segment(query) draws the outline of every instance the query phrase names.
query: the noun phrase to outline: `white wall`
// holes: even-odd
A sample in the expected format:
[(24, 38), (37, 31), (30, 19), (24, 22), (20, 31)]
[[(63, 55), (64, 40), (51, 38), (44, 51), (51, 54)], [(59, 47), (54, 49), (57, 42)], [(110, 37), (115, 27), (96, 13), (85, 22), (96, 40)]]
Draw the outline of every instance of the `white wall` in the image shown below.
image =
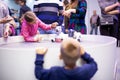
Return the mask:
[(87, 10), (86, 19), (86, 23), (88, 31), (89, 34), (90, 30), (90, 18), (93, 12), (93, 10), (96, 10), (99, 15), (101, 15), (101, 13), (97, 0), (87, 0)]

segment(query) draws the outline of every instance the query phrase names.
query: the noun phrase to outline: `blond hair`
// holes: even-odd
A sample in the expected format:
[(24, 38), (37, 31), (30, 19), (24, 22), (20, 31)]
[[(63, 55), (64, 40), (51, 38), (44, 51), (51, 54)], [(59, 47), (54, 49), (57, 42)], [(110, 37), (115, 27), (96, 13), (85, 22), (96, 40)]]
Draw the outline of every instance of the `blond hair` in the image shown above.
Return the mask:
[(61, 55), (64, 61), (65, 65), (71, 67), (69, 68), (73, 68), (76, 64), (76, 62), (80, 56), (80, 46), (79, 42), (74, 39), (68, 38), (70, 39), (63, 40), (62, 44), (61, 45)]

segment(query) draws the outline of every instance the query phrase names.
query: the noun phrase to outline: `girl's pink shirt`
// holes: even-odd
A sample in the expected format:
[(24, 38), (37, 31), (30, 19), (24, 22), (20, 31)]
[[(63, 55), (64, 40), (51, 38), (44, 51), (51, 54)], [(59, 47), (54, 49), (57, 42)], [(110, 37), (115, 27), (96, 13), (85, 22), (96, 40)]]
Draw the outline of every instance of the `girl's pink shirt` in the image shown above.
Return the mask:
[(21, 26), (21, 35), (24, 37), (25, 41), (34, 42), (34, 40), (35, 42), (34, 37), (37, 33), (39, 27), (45, 30), (50, 30), (51, 28), (52, 30), (51, 25), (48, 25), (42, 22), (42, 21), (38, 19), (37, 18), (36, 23), (32, 24), (26, 23), (28, 22), (24, 19)]

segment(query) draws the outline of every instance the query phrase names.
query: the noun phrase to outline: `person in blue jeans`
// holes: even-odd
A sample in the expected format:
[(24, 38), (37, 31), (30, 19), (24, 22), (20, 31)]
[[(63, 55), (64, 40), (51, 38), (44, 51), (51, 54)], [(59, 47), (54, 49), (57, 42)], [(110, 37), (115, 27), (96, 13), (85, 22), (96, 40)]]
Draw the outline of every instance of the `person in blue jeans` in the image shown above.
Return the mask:
[[(44, 60), (44, 56), (46, 53), (48, 49), (46, 48), (37, 48), (36, 51), (37, 55), (36, 53), (35, 68), (35, 75), (38, 80), (90, 80), (95, 74), (98, 69), (97, 64), (94, 60), (88, 53), (84, 51), (83, 47), (81, 47), (79, 42), (76, 40), (72, 38), (67, 38), (69, 39), (63, 40), (63, 42), (61, 44), (60, 55), (60, 59), (63, 59), (65, 65), (62, 67), (56, 66), (52, 67), (49, 69), (44, 69), (43, 66)], [(76, 66), (76, 62), (79, 58), (83, 59), (86, 63), (81, 66), (82, 67)]]
[(90, 19), (90, 21), (91, 29), (90, 34), (93, 34), (93, 31), (95, 31), (95, 35), (99, 34), (98, 33), (98, 27), (100, 24), (100, 18), (98, 14), (97, 15), (96, 10), (93, 10), (93, 14)]

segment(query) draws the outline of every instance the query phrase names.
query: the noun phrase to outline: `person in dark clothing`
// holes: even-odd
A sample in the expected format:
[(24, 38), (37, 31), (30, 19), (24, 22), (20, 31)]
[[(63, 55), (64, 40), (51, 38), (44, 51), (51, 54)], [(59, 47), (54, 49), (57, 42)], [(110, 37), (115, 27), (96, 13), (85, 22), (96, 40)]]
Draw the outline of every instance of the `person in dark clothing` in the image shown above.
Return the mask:
[(87, 8), (87, 4), (86, 0), (70, 0), (70, 2), (66, 7), (65, 11), (63, 11), (63, 15), (68, 18), (66, 19), (65, 24), (66, 22), (65, 27), (65, 31), (67, 32), (71, 29), (75, 30), (76, 31), (81, 33), (82, 34), (86, 34), (87, 33), (87, 29), (85, 28), (87, 28), (85, 23), (85, 19)]
[(21, 7), (20, 10), (19, 18), (21, 18), (23, 14), (24, 14), (28, 11), (31, 11), (30, 6), (29, 8), (26, 4), (26, 0), (19, 0), (18, 3)]
[(116, 42), (118, 42), (117, 45), (119, 48), (120, 46), (120, 0), (118, 0), (119, 4), (119, 8), (118, 21), (118, 32), (117, 37), (118, 41)]
[[(91, 56), (86, 52), (84, 50), (80, 45), (80, 43), (74, 39), (70, 38), (69, 39), (63, 40), (63, 43), (62, 41), (60, 52), (61, 52), (60, 57), (60, 59), (63, 59), (65, 66), (62, 67), (56, 66), (49, 69), (44, 69), (43, 66), (44, 61), (43, 60), (44, 56), (48, 49), (46, 48), (37, 48), (36, 51), (37, 55), (36, 53), (35, 68), (35, 75), (38, 80), (90, 80), (94, 75), (98, 69), (97, 64)], [(87, 62), (81, 66), (82, 67), (76, 66), (76, 61), (80, 58), (81, 58), (85, 61)]]
[(120, 8), (119, 10), (120, 2), (119, 4), (118, 0), (98, 0), (99, 5), (101, 10), (102, 17), (101, 22), (100, 31), (101, 35), (111, 36), (117, 38), (117, 47), (118, 45), (118, 25), (119, 21), (118, 14), (120, 14)]

